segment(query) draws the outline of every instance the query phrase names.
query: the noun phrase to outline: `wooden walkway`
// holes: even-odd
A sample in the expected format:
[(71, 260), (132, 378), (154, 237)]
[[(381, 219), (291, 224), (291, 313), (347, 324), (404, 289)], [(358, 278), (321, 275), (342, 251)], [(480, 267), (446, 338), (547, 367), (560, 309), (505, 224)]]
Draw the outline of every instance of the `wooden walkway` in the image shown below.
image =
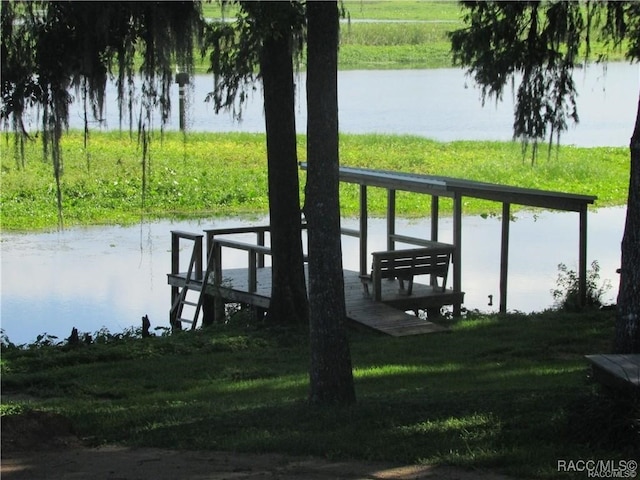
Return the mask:
[(599, 382), (610, 387), (621, 389), (631, 389), (640, 392), (640, 354), (617, 355), (611, 354), (600, 354), (598, 355), (587, 355), (586, 358), (591, 362), (594, 378)]
[[(420, 310), (453, 303), (457, 300), (462, 302), (463, 293), (455, 295), (451, 289), (441, 292), (433, 292), (431, 286), (415, 283), (412, 296), (398, 295), (398, 281), (383, 281), (383, 302), (374, 302), (371, 297), (365, 294), (358, 272), (344, 270), (347, 318), (358, 325), (373, 329), (392, 336), (404, 336), (447, 331), (447, 328), (405, 312), (405, 310)], [(205, 292), (209, 295), (219, 294), (227, 303), (244, 303), (265, 309), (269, 308), (271, 289), (271, 267), (257, 268), (257, 288), (255, 292), (248, 292), (248, 269), (224, 269), (222, 284), (217, 293), (212, 284), (207, 284)], [(181, 288), (184, 284), (186, 273), (168, 274), (168, 283), (172, 286)]]

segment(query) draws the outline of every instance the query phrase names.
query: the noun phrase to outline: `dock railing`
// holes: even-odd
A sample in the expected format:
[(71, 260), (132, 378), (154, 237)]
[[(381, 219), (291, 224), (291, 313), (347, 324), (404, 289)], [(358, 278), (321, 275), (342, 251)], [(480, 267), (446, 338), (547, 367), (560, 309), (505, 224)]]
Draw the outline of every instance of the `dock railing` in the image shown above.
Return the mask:
[[(171, 231), (171, 275), (176, 275), (180, 273), (180, 252), (181, 240), (185, 240), (194, 242), (192, 248), (187, 275), (185, 282), (188, 283), (191, 279), (191, 275), (193, 275), (193, 280), (201, 281), (203, 272), (203, 263), (202, 246), (203, 234), (194, 234), (193, 232), (177, 231)], [(172, 285), (171, 292), (170, 324), (174, 325), (176, 318), (175, 314), (180, 295), (180, 288)]]
[[(212, 265), (212, 271), (214, 275), (214, 284), (219, 286), (222, 279), (222, 248), (227, 248), (247, 251), (248, 279), (249, 292), (253, 293), (257, 291), (257, 269), (265, 267), (265, 257), (272, 254), (271, 248), (266, 245), (267, 234), (270, 234), (270, 226), (266, 225), (254, 226), (216, 229), (205, 229), (206, 242), (207, 248), (207, 265)], [(256, 244), (225, 238), (219, 237), (224, 236), (255, 233), (256, 237)], [(302, 222), (302, 229), (306, 229), (306, 223)]]
[[(205, 229), (207, 256), (207, 262), (209, 262), (209, 256), (212, 252), (212, 248), (215, 237), (241, 234), (252, 233), (256, 233), (256, 246), (263, 247), (265, 246), (266, 235), (270, 230), (270, 226), (266, 225), (256, 226), (239, 227), (215, 229)], [(255, 251), (256, 256), (255, 260), (257, 268), (262, 268), (264, 265), (265, 254), (269, 254), (271, 252), (261, 252)], [(251, 244), (240, 242), (237, 243), (245, 245), (251, 245)], [(235, 242), (237, 241), (229, 240), (227, 242)]]

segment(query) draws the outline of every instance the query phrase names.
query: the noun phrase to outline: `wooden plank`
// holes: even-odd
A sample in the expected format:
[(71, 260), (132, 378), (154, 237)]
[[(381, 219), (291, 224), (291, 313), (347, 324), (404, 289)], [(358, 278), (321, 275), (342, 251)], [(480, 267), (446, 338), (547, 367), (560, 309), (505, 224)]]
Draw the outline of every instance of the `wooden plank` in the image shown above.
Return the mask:
[(587, 355), (586, 358), (591, 362), (594, 378), (599, 382), (603, 384), (615, 388), (630, 389), (640, 390), (640, 354), (615, 355), (613, 354), (600, 354), (598, 355)]
[[(358, 272), (348, 271), (344, 272), (345, 283), (345, 300), (348, 319), (354, 323), (393, 336), (401, 336), (423, 334), (448, 331), (448, 329), (434, 323), (393, 307), (385, 303), (374, 302), (370, 296), (365, 296)], [(210, 282), (205, 286), (207, 295), (220, 294), (229, 303), (245, 303), (262, 308), (268, 309), (270, 301), (271, 289), (271, 267), (256, 269), (256, 292), (249, 292), (248, 270), (243, 268), (222, 270), (222, 284), (217, 287)], [(168, 283), (173, 286), (183, 286), (186, 278), (186, 273), (168, 274)], [(413, 284), (416, 289), (424, 295), (433, 290), (431, 286), (419, 284)], [(392, 283), (397, 289), (397, 282), (385, 281), (385, 287), (391, 293), (390, 297), (395, 298)], [(426, 302), (416, 295), (414, 300), (420, 302)]]

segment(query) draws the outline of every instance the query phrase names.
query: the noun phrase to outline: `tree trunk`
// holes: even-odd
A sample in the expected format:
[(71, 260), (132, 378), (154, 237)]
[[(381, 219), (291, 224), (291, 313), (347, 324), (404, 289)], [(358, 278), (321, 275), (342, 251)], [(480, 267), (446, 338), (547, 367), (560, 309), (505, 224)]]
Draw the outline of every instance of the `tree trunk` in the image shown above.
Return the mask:
[(625, 226), (621, 248), (621, 260), (620, 285), (617, 301), (616, 332), (614, 350), (618, 353), (640, 353), (640, 98), (635, 126), (630, 143), (630, 178)]
[(263, 83), (268, 165), (269, 210), (270, 214), (272, 258), (272, 295), (268, 317), (269, 321), (280, 324), (291, 323), (307, 324), (308, 318), (308, 305), (304, 269), (301, 233), (301, 217), (296, 139), (294, 93), (291, 34), (282, 32), (275, 32), (263, 42), (260, 64)]
[(347, 404), (355, 401), (355, 395), (349, 346), (346, 328), (346, 314), (342, 260), (339, 197), (338, 105), (337, 92), (338, 7), (336, 1), (307, 2), (308, 35), (307, 40), (307, 152), (308, 166), (306, 190), (305, 213), (308, 224), (309, 252), (310, 347), (311, 353), (310, 380), (310, 402), (323, 404), (338, 403)]

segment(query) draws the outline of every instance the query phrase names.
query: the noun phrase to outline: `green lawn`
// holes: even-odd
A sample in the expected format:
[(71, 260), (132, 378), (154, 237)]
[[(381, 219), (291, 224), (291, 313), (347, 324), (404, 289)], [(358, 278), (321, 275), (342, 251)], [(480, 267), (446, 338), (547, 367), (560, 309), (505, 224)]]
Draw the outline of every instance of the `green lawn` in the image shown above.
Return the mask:
[(126, 334), (108, 340), (97, 336), (98, 343), (74, 348), (35, 346), (26, 349), (2, 348), (2, 393), (34, 397), (28, 401), (3, 401), (2, 414), (14, 414), (27, 409), (54, 411), (70, 418), (78, 434), (95, 445), (112, 442), (129, 445), (184, 449), (206, 449), (317, 455), (335, 460), (347, 458), (454, 465), (498, 470), (519, 477), (556, 478), (557, 459), (628, 459), (637, 454), (637, 433), (628, 432), (626, 418), (638, 418), (637, 404), (601, 395), (589, 380), (585, 354), (608, 351), (613, 333), (613, 312), (566, 314), (548, 312), (529, 316), (486, 317), (472, 312), (466, 320), (450, 322), (451, 332), (399, 338), (352, 330), (351, 345), (358, 402), (352, 407), (311, 407), (306, 401), (308, 382), (308, 334), (305, 329), (276, 329), (247, 327), (240, 321), (193, 333), (137, 340)]

